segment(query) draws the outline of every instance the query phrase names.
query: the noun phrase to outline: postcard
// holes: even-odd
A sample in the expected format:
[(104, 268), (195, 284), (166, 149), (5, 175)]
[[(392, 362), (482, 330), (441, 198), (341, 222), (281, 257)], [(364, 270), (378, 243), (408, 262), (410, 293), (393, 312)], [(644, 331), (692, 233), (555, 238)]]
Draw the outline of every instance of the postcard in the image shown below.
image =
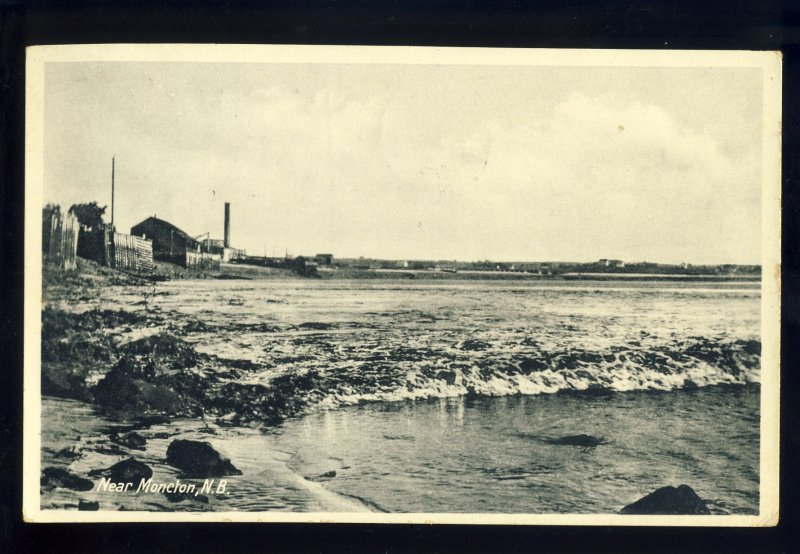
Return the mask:
[(30, 47), (26, 74), (24, 518), (32, 522), (217, 521), (609, 525), (770, 526), (778, 522), (779, 417), (781, 64), (780, 52), (581, 50), (269, 45), (101, 44)]

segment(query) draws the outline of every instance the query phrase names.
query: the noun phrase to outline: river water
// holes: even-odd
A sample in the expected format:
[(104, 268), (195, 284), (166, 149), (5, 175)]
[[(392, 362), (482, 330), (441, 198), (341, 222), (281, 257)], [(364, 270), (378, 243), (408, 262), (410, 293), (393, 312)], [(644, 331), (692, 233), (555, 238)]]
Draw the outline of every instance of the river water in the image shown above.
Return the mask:
[[(612, 513), (660, 486), (688, 483), (707, 501), (713, 513), (758, 513), (760, 361), (758, 284), (489, 281), (197, 281), (164, 282), (145, 299), (140, 287), (117, 287), (99, 300), (103, 309), (145, 310), (169, 316), (170, 325), (201, 352), (250, 362), (255, 369), (237, 378), (237, 385), (265, 386), (284, 375), (307, 375), (303, 389), (285, 392), (303, 405), (301, 413), (266, 426), (250, 418), (237, 427), (202, 426), (196, 421), (178, 421), (141, 431), (149, 438), (147, 452), (136, 454), (166, 480), (175, 473), (162, 462), (169, 437), (207, 439), (244, 472), (230, 479), (229, 493), (205, 506), (180, 502), (171, 509), (338, 511), (560, 513)], [(107, 424), (85, 404), (45, 398), (44, 439), (55, 443), (67, 420), (87, 438), (86, 426)], [(80, 472), (117, 461), (98, 454), (75, 461), (70, 469)], [(585, 434), (599, 439), (596, 446), (557, 444), (560, 437)], [(132, 499), (128, 509), (156, 509), (166, 501), (148, 504)], [(120, 498), (102, 497), (103, 510), (118, 506)], [(50, 505), (69, 504), (69, 492), (63, 497), (49, 496)]]

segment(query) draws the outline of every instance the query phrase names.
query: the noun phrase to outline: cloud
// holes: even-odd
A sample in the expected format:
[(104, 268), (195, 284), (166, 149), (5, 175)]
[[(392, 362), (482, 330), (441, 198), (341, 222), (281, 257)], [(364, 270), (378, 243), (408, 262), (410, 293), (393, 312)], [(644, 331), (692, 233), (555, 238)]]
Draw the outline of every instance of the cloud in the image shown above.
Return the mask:
[[(746, 141), (717, 124), (721, 111), (710, 115), (645, 95), (614, 93), (614, 89), (566, 94), (560, 87), (542, 94), (534, 81), (515, 81), (511, 97), (476, 74), (428, 70), (428, 80), (414, 80), (416, 68), (404, 68), (403, 80), (391, 72), (328, 69), (299, 76), (292, 67), (254, 77), (250, 68), (213, 68), (229, 77), (208, 78), (206, 67), (174, 74), (171, 68), (123, 67), (111, 75), (104, 69), (66, 68), (48, 95), (47, 177), (49, 190), (70, 202), (107, 197), (109, 157), (118, 154), (118, 217), (129, 225), (154, 212), (195, 233), (221, 228), (221, 201), (234, 202), (236, 245), (262, 250), (264, 242), (301, 251), (319, 250), (390, 257), (456, 257), (464, 259), (582, 259), (602, 257), (699, 261), (757, 259), (759, 250), (760, 152), (757, 139)], [(738, 114), (749, 123), (755, 114), (744, 111)]]
[[(659, 106), (638, 102), (617, 106), (610, 97), (574, 94), (556, 104), (549, 118), (522, 117), (508, 122), (492, 115), (450, 128), (459, 113), (390, 113), (383, 118), (381, 134), (383, 151), (396, 177), (428, 193), (420, 193), (431, 202), (420, 211), (442, 227), (445, 220), (465, 234), (479, 225), (488, 238), (475, 242), (487, 251), (503, 251), (507, 257), (518, 251), (585, 257), (587, 250), (627, 258), (653, 258), (653, 252), (670, 251), (671, 259), (695, 258), (697, 250), (709, 258), (746, 253), (757, 258), (760, 223), (758, 206), (760, 197), (758, 153), (736, 159), (726, 154), (722, 140), (682, 121)], [(542, 248), (542, 237), (552, 243)], [(405, 138), (416, 132), (414, 140)]]

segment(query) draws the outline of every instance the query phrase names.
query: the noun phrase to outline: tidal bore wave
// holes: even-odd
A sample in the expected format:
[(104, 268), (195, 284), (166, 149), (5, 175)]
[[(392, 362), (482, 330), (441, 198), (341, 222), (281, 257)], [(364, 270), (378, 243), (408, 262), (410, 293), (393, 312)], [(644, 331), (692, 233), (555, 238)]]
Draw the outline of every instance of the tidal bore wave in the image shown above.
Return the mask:
[[(458, 284), (449, 288), (377, 289), (358, 284), (345, 291), (325, 285), (265, 284), (253, 289), (202, 283), (172, 285), (173, 290), (137, 311), (105, 310), (71, 314), (49, 309), (43, 312), (43, 391), (48, 394), (89, 400), (111, 410), (127, 406), (131, 414), (152, 412), (219, 418), (222, 423), (273, 422), (312, 411), (362, 403), (457, 397), (478, 397), (567, 393), (602, 394), (631, 391), (674, 391), (720, 385), (741, 386), (760, 382), (760, 357), (758, 291), (637, 287), (564, 290), (532, 285), (522, 292), (485, 283)], [(238, 299), (235, 305), (214, 303), (217, 297)]]
[(458, 347), (473, 354), (467, 357), (406, 347), (378, 359), (337, 363), (330, 359), (317, 361), (312, 368), (282, 374), (254, 372), (239, 379), (220, 384), (209, 398), (209, 407), (236, 420), (262, 420), (273, 421), (317, 408), (329, 408), (366, 402), (412, 400), (433, 398), (551, 394), (565, 392), (605, 393), (631, 391), (669, 391), (719, 385), (745, 385), (759, 382), (760, 342), (755, 340), (716, 341), (700, 337), (660, 346), (644, 348), (613, 347), (606, 351), (591, 351), (570, 349), (550, 351), (532, 349), (528, 352), (494, 356), (481, 354), (487, 350), (467, 340)]

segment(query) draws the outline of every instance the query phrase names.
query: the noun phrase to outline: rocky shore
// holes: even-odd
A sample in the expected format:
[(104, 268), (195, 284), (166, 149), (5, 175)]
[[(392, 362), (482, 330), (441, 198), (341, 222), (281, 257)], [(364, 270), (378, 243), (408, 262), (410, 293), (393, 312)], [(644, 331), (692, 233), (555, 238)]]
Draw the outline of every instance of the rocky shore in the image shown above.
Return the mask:
[[(44, 279), (42, 321), (42, 394), (90, 402), (111, 417), (121, 419), (155, 416), (220, 418), (222, 424), (257, 421), (275, 423), (300, 411), (303, 407), (296, 395), (285, 394), (290, 390), (301, 390), (309, 386), (308, 376), (284, 376), (274, 379), (270, 386), (236, 384), (240, 377), (258, 368), (248, 361), (223, 358), (198, 352), (193, 344), (184, 339), (187, 334), (206, 330), (206, 324), (200, 319), (175, 319), (169, 314), (147, 308), (148, 298), (160, 293), (152, 282), (86, 263), (81, 273), (49, 272)], [(88, 304), (101, 286), (140, 287), (142, 300), (130, 310), (113, 310), (96, 307), (76, 309), (79, 304)], [(247, 325), (247, 330), (272, 331), (268, 324)]]
[[(43, 396), (82, 401), (103, 420), (115, 424), (86, 434), (102, 433), (102, 437), (64, 437), (52, 432), (53, 440), (43, 440), (41, 490), (44, 499), (56, 489), (84, 492), (96, 491), (102, 478), (113, 484), (128, 483), (134, 488), (154, 475), (151, 466), (137, 459), (150, 450), (149, 440), (170, 438), (171, 432), (147, 433), (154, 425), (165, 426), (178, 419), (202, 421), (202, 431), (213, 435), (221, 427), (254, 422), (274, 424), (302, 409), (299, 400), (288, 401), (281, 397), (286, 388), (304, 388), (303, 378), (280, 377), (269, 387), (237, 384), (239, 377), (255, 367), (245, 361), (225, 359), (199, 352), (182, 337), (204, 326), (202, 320), (179, 321), (148, 307), (148, 300), (159, 293), (156, 282), (114, 271), (82, 260), (78, 272), (64, 272), (45, 268), (43, 283), (41, 391)], [(161, 462), (185, 478), (202, 479), (242, 473), (207, 442), (175, 437)], [(101, 289), (111, 287), (140, 290), (142, 300), (130, 309), (106, 309), (97, 305)], [(170, 505), (190, 498), (179, 491), (168, 491), (161, 503), (147, 507), (122, 501), (110, 505), (121, 509), (172, 509)], [(72, 469), (86, 459), (118, 459), (107, 467), (93, 467), (78, 474)], [(68, 506), (82, 510), (99, 509), (98, 501), (82, 499)], [(207, 495), (197, 495), (192, 502), (208, 503)]]
[[(68, 420), (60, 430), (48, 429), (43, 435), (42, 467), (41, 486), (43, 508), (90, 510), (202, 511), (213, 508), (222, 499), (214, 498), (215, 489), (210, 483), (243, 473), (201, 435), (206, 435), (218, 443), (225, 443), (217, 426), (199, 427), (157, 418), (140, 418), (124, 422), (108, 422), (99, 413), (93, 421), (101, 424), (87, 423), (92, 413), (88, 411), (83, 418)], [(60, 407), (75, 416), (75, 404), (65, 404), (61, 401)], [(50, 406), (60, 401), (48, 400)]]

